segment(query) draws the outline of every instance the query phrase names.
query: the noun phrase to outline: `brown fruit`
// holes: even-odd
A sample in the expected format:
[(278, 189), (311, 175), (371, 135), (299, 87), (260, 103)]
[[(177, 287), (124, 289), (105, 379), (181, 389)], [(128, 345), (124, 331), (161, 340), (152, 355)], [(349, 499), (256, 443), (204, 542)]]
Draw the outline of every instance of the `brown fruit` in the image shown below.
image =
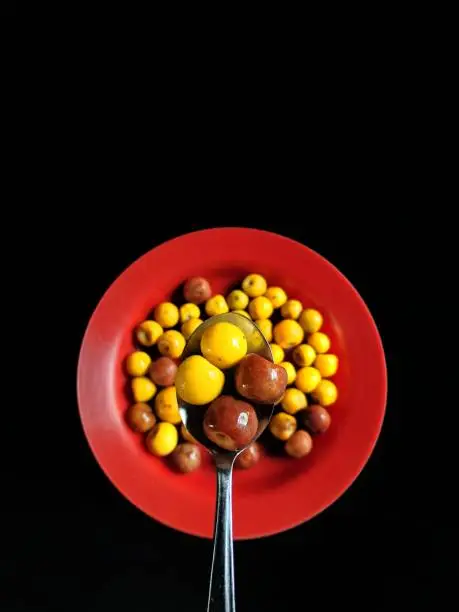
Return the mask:
[(172, 386), (174, 383), (177, 370), (177, 366), (173, 360), (164, 356), (151, 363), (149, 370), (149, 376), (156, 385), (163, 386)]
[(304, 426), (314, 433), (324, 433), (329, 428), (331, 421), (331, 417), (329, 413), (325, 408), (318, 404), (313, 404), (307, 408), (302, 415), (302, 419)]
[(258, 428), (258, 419), (254, 408), (248, 403), (234, 398), (228, 395), (222, 395), (213, 401), (209, 407), (204, 418), (204, 432), (209, 439), (222, 448), (229, 450), (236, 450), (242, 448), (250, 443), (256, 435)]
[(309, 433), (303, 430), (298, 430), (289, 438), (285, 444), (285, 452), (292, 457), (297, 458), (301, 458), (307, 455), (311, 452), (313, 446), (313, 442), (311, 437)]
[(286, 389), (288, 378), (285, 368), (268, 360), (257, 354), (249, 354), (238, 364), (236, 372), (235, 381), (236, 388), (239, 394), (252, 401), (265, 404), (273, 404), (280, 400)]
[(210, 284), (205, 278), (201, 277), (194, 277), (187, 280), (184, 286), (184, 290), (183, 291), (185, 300), (192, 303), (197, 304), (201, 304), (205, 302), (210, 298), (212, 293)]
[(146, 432), (153, 428), (156, 423), (156, 418), (151, 408), (148, 404), (139, 402), (130, 406), (126, 413), (126, 418), (129, 425), (135, 432)]
[(171, 455), (171, 462), (177, 470), (183, 473), (189, 473), (199, 468), (201, 464), (201, 453), (199, 447), (195, 444), (186, 442), (178, 445)]
[(242, 469), (249, 469), (258, 463), (261, 457), (261, 445), (257, 442), (253, 442), (244, 450), (238, 455), (235, 461), (235, 467)]

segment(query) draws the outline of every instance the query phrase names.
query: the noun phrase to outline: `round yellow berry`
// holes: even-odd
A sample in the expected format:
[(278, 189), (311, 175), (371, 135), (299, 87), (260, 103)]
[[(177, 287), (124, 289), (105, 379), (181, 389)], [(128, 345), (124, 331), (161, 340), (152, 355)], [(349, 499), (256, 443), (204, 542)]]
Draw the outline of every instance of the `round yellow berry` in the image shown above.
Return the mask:
[(281, 308), (281, 314), (283, 318), (297, 320), (301, 313), (303, 308), (302, 303), (298, 300), (292, 299), (288, 299), (285, 303)]
[(227, 303), (230, 310), (243, 310), (247, 307), (249, 300), (247, 294), (240, 290), (234, 290), (230, 292), (227, 298)]
[(159, 419), (176, 425), (181, 422), (181, 418), (178, 407), (178, 404), (175, 386), (171, 386), (163, 389), (155, 396), (155, 411)]
[(337, 355), (326, 353), (328, 354), (319, 354), (316, 358), (314, 362), (314, 366), (318, 369), (324, 379), (333, 376), (337, 372), (339, 363)]
[(272, 340), (272, 322), (268, 319), (260, 319), (255, 321), (255, 323), (260, 330), (267, 341), (267, 342), (271, 342)]
[(307, 341), (310, 346), (314, 349), (316, 353), (327, 353), (330, 348), (331, 343), (329, 337), (325, 333), (319, 332), (315, 332), (308, 336)]
[(267, 298), (263, 296), (260, 296), (255, 298), (250, 302), (249, 307), (249, 313), (254, 320), (267, 319), (272, 315), (273, 311), (273, 307), (271, 301)]
[(260, 296), (263, 296), (267, 289), (267, 285), (266, 281), (262, 275), (256, 274), (250, 274), (243, 279), (242, 286), (243, 291), (250, 297), (253, 298)]
[(141, 323), (137, 326), (136, 333), (136, 337), (139, 343), (144, 346), (151, 346), (155, 345), (158, 339), (163, 333), (163, 329), (157, 321), (148, 320)]
[(296, 388), (290, 388), (285, 391), (281, 404), (283, 409), (288, 413), (292, 415), (296, 414), (299, 411), (307, 407), (307, 400), (306, 396), (303, 392)]
[(274, 363), (279, 364), (284, 360), (284, 355), (285, 357), (284, 351), (278, 344), (272, 343), (270, 345), (273, 356), (273, 359)]
[(186, 303), (181, 306), (179, 311), (180, 317), (180, 321), (182, 324), (192, 318), (196, 319), (200, 319), (200, 309), (196, 304), (192, 303)]
[(149, 378), (143, 376), (132, 379), (131, 384), (132, 393), (134, 398), (135, 402), (147, 402), (153, 398), (155, 394), (157, 389), (155, 385)]
[(151, 363), (151, 359), (149, 355), (142, 351), (135, 351), (128, 356), (126, 360), (126, 369), (128, 374), (132, 376), (141, 376), (145, 375), (148, 371), (149, 367)]
[(323, 406), (328, 406), (336, 402), (338, 395), (338, 391), (336, 385), (331, 381), (326, 379), (322, 379), (312, 393), (313, 399)]
[(162, 334), (157, 343), (159, 352), (163, 355), (175, 359), (180, 357), (185, 347), (186, 342), (184, 336), (179, 332), (175, 330), (168, 330)]
[(223, 295), (217, 294), (208, 300), (205, 305), (205, 309), (206, 313), (209, 317), (229, 312), (229, 308)]
[(283, 366), (287, 373), (287, 383), (288, 385), (292, 384), (295, 380), (296, 376), (296, 372), (295, 368), (292, 363), (285, 361), (284, 361), (279, 364)]
[(175, 384), (178, 396), (183, 399), (186, 403), (193, 405), (204, 405), (213, 401), (222, 391), (225, 381), (225, 376), (223, 372), (212, 364), (206, 359), (200, 355), (192, 355), (183, 361), (178, 368), (175, 381)]
[(299, 322), (303, 329), (306, 334), (311, 334), (319, 331), (323, 323), (323, 318), (320, 312), (311, 308), (303, 310), (300, 316)]
[(292, 355), (294, 361), (299, 367), (310, 366), (312, 365), (316, 357), (316, 353), (310, 345), (306, 344), (302, 344), (295, 348)]
[(265, 295), (271, 302), (274, 308), (276, 309), (281, 307), (285, 304), (287, 300), (287, 296), (285, 292), (282, 288), (278, 287), (269, 287), (266, 292)]
[(295, 382), (296, 387), (305, 393), (310, 393), (317, 387), (321, 380), (321, 376), (319, 371), (316, 368), (307, 366), (309, 367), (304, 367), (298, 370)]
[(201, 325), (203, 321), (199, 318), (191, 318), (182, 324), (181, 328), (181, 332), (185, 339), (186, 340), (188, 340), (192, 333)]
[(247, 354), (247, 340), (242, 330), (237, 326), (228, 322), (219, 322), (207, 328), (203, 333), (200, 344), (202, 354), (211, 364), (222, 369), (226, 369), (234, 366)]
[(285, 319), (275, 325), (273, 332), (276, 345), (277, 344), (284, 349), (290, 349), (302, 343), (304, 337), (304, 333), (300, 325), (295, 321), (291, 319)]
[(163, 457), (168, 455), (173, 452), (178, 442), (178, 433), (176, 428), (173, 424), (166, 422), (160, 422), (148, 434), (145, 442), (148, 450), (154, 455), (158, 457)]
[(174, 327), (178, 323), (179, 317), (179, 312), (177, 307), (173, 303), (167, 302), (163, 302), (156, 307), (154, 311), (154, 318), (158, 324), (165, 328), (169, 328)]
[(279, 412), (273, 416), (268, 427), (273, 435), (280, 440), (285, 441), (289, 439), (297, 429), (297, 422), (294, 416), (291, 415), (284, 412)]

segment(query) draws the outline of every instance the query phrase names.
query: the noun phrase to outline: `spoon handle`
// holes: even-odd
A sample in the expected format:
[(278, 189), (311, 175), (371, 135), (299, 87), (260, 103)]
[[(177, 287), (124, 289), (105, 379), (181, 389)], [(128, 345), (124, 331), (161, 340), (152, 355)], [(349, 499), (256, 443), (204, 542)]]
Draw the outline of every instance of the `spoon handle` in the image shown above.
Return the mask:
[(225, 459), (220, 460), (217, 456), (216, 460), (217, 476), (217, 503), (214, 533), (214, 545), (209, 594), (207, 612), (235, 612), (234, 574), (233, 557), (232, 512), (232, 475), (233, 461)]

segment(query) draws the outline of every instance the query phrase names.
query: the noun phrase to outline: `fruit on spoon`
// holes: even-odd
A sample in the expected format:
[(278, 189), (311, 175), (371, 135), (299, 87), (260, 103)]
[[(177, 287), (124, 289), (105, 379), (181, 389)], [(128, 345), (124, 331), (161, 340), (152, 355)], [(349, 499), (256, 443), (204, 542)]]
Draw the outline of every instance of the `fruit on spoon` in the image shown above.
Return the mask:
[(249, 400), (265, 404), (273, 404), (280, 400), (285, 391), (288, 380), (287, 373), (284, 367), (274, 363), (257, 354), (249, 354), (239, 363), (236, 370), (235, 381), (236, 388), (239, 394)]

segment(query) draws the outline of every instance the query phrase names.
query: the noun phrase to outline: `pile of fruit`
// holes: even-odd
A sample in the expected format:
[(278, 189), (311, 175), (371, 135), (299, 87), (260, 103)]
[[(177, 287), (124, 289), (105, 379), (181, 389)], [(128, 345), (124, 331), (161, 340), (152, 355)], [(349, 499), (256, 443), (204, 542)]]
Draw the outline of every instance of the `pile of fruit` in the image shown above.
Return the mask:
[[(127, 410), (126, 419), (132, 430), (145, 434), (146, 448), (157, 457), (167, 457), (179, 472), (192, 472), (201, 464), (201, 447), (182, 423), (178, 407), (176, 386), (182, 399), (195, 406), (207, 406), (203, 413), (203, 429), (208, 439), (219, 446), (232, 450), (248, 446), (237, 458), (236, 467), (249, 468), (256, 464), (262, 455), (259, 441), (252, 441), (258, 430), (256, 404), (277, 403), (275, 413), (269, 424), (270, 435), (282, 444), (286, 454), (297, 459), (311, 453), (313, 442), (311, 435), (324, 433), (330, 426), (331, 418), (327, 408), (337, 400), (338, 391), (331, 379), (338, 369), (338, 357), (330, 352), (330, 339), (321, 329), (324, 317), (314, 308), (305, 308), (297, 299), (289, 299), (281, 287), (268, 287), (265, 279), (260, 274), (250, 274), (243, 281), (240, 288), (232, 290), (227, 296), (213, 295), (209, 282), (203, 278), (190, 278), (183, 287), (184, 302), (180, 307), (170, 302), (160, 303), (154, 310), (152, 319), (141, 322), (134, 332), (140, 348), (127, 357), (126, 370), (131, 378), (131, 391), (134, 402)], [(247, 354), (247, 340), (237, 326), (220, 322), (208, 327), (201, 338), (200, 352), (179, 363), (187, 340), (204, 319), (231, 311), (253, 320), (270, 345), (275, 365), (255, 354)], [(225, 387), (225, 370), (235, 369), (235, 393), (228, 394)], [(277, 384), (269, 390), (268, 380), (274, 371)], [(236, 426), (243, 421), (244, 427)]]

